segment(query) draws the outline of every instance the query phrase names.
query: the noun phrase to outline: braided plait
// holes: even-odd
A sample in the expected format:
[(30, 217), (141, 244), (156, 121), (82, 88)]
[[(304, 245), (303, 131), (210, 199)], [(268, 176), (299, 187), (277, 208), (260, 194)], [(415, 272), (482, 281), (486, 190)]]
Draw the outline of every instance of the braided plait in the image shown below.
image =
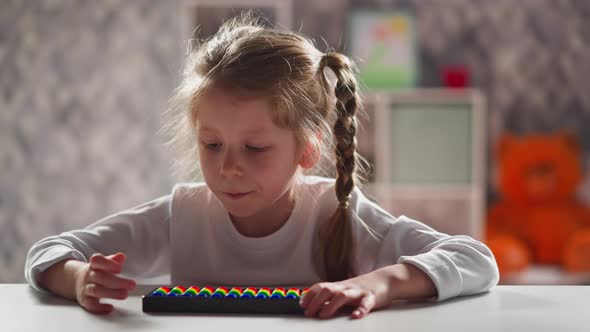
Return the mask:
[(329, 221), (320, 228), (319, 236), (323, 252), (326, 278), (330, 281), (343, 280), (354, 275), (353, 266), (354, 248), (353, 243), (352, 224), (348, 207), (350, 195), (355, 186), (356, 154), (356, 115), (358, 98), (356, 90), (357, 86), (351, 62), (346, 56), (338, 53), (328, 53), (322, 58), (321, 71), (326, 66), (333, 70), (337, 78), (335, 89), (336, 105), (335, 109), (337, 117), (333, 129), (335, 143), (336, 169), (337, 173), (335, 187), (338, 203), (338, 207)]

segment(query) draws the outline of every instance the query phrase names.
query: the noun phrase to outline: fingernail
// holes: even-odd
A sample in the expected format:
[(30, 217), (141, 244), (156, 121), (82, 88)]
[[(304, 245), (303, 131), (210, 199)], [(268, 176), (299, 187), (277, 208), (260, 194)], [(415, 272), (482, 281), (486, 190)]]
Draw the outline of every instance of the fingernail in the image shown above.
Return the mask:
[(358, 317), (359, 315), (360, 317), (361, 313), (359, 310), (355, 310), (353, 313), (353, 315)]

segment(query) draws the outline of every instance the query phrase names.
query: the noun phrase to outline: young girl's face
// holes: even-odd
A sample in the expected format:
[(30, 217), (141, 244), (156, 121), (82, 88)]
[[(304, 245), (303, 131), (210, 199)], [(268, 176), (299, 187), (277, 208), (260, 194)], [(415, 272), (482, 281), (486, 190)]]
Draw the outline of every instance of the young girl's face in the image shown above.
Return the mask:
[(203, 175), (208, 186), (233, 217), (255, 217), (262, 223), (264, 219), (275, 218), (290, 212), (290, 189), (302, 155), (298, 150), (293, 130), (279, 128), (273, 122), (271, 116), (271, 105), (267, 99), (238, 96), (219, 88), (211, 88), (200, 98), (196, 124), (197, 128), (200, 160)]

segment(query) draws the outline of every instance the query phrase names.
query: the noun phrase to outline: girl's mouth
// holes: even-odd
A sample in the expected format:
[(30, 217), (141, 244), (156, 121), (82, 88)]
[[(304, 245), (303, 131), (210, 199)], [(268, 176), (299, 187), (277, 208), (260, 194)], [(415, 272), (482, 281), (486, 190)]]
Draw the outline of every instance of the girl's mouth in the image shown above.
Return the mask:
[(230, 198), (234, 199), (238, 199), (243, 197), (251, 193), (252, 192), (236, 193), (225, 192), (224, 194)]

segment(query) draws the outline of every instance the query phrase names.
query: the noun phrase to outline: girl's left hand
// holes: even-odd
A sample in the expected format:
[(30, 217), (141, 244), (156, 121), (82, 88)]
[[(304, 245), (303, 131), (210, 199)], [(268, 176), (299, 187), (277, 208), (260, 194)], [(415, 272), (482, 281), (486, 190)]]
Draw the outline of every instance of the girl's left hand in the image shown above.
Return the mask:
[(356, 319), (361, 318), (368, 314), (372, 310), (389, 306), (393, 301), (387, 277), (382, 271), (377, 270), (372, 272), (349, 279), (337, 282), (324, 282), (313, 285), (300, 301), (301, 306), (305, 309), (305, 316), (309, 317), (330, 318), (342, 307), (346, 305), (351, 305), (356, 307), (352, 313), (352, 318)]

